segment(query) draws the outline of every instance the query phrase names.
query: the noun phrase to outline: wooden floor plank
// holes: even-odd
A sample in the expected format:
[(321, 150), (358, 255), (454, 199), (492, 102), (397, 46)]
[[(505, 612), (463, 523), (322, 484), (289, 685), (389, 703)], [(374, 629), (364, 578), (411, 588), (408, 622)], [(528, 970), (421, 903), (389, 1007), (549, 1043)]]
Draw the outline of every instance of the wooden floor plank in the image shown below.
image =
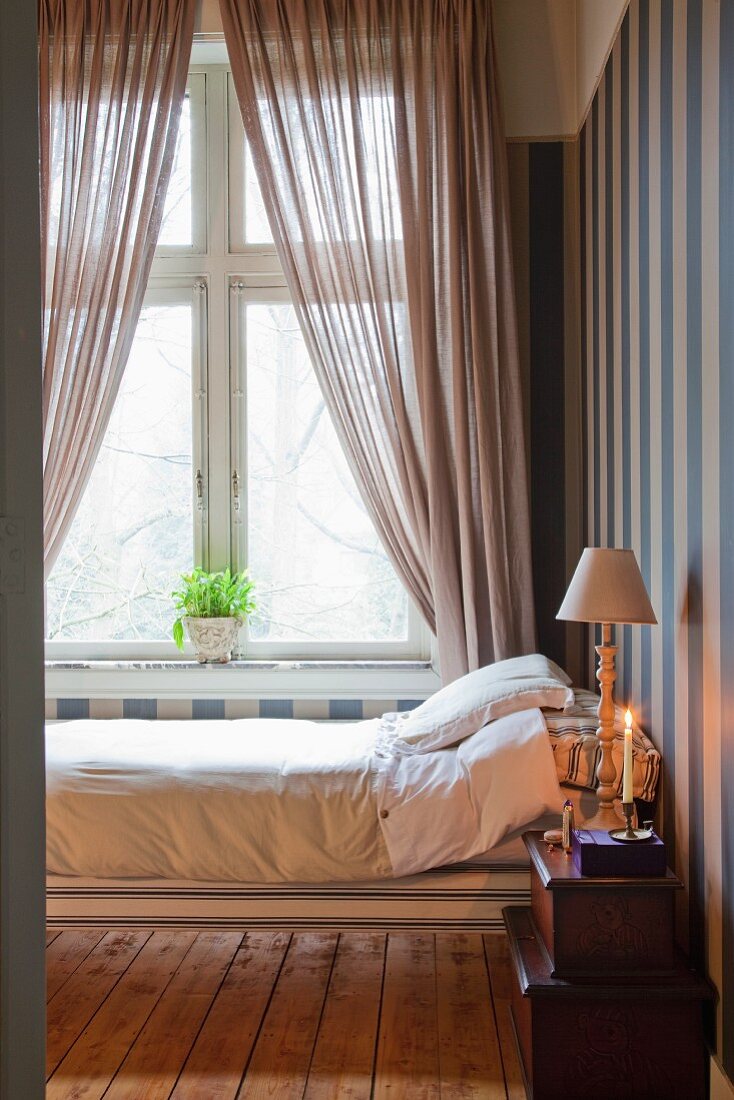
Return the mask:
[(371, 1094), (387, 936), (381, 934), (353, 933), (341, 937), (339, 943), (305, 1092), (305, 1100), (369, 1100)]
[(492, 1003), (489, 980), (482, 938), (479, 934), (456, 933), (438, 936), (436, 945), (437, 1005), (441, 1100), (506, 1100), (503, 1068)]
[(150, 937), (84, 1031), (57, 1068), (47, 1085), (46, 1100), (99, 1100), (103, 1095), (159, 999), (196, 938), (196, 933), (157, 931)]
[(199, 933), (136, 1040), (105, 1094), (105, 1100), (168, 1100), (205, 1017), (243, 938), (240, 932), (206, 932)]
[(373, 1096), (377, 1100), (436, 1100), (439, 1096), (439, 1077), (435, 958), (435, 937), (431, 935), (398, 934), (389, 934), (388, 940)]
[(486, 934), (336, 933), (240, 932), (104, 931), (68, 931), (48, 938), (49, 1012), (48, 1060), (50, 1079), (46, 1100), (182, 1100), (297, 1100), (501, 1100), (526, 1100), (509, 1012), (513, 979), (506, 936)]
[(61, 929), (47, 929), (46, 934), (46, 947), (48, 948), (53, 942), (61, 933)]
[[(107, 933), (87, 956), (49, 1002), (47, 1008), (47, 1076), (51, 1075), (152, 933), (146, 931), (116, 931)], [(49, 950), (55, 948), (56, 940)]]
[(60, 933), (46, 949), (46, 967), (47, 1001), (52, 998), (105, 935), (103, 930), (68, 930)]
[(233, 1100), (237, 1093), (277, 979), (291, 938), (289, 932), (249, 932), (235, 957), (184, 1067), (173, 1093), (173, 1100)]
[(490, 979), (494, 1012), (498, 1031), (508, 1100), (527, 1100), (516, 1044), (510, 1006), (513, 980), (511, 969), (509, 943), (506, 934), (485, 934), (483, 938)]
[(306, 1082), (338, 939), (335, 933), (302, 933), (293, 935), (279, 979), (253, 1052), (244, 1082), (238, 1094), (244, 1100), (301, 1100)]

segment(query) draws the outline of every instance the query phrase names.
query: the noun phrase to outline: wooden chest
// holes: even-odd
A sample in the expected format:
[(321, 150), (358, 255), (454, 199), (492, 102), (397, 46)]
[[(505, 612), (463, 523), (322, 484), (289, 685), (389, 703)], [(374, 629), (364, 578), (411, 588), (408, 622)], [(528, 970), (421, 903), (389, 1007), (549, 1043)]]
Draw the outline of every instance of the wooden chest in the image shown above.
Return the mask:
[(706, 1074), (702, 1003), (713, 995), (709, 986), (689, 970), (682, 956), (676, 956), (672, 977), (663, 981), (651, 978), (631, 982), (605, 979), (572, 982), (552, 977), (548, 956), (527, 906), (504, 909), (514, 968), (512, 1011), (528, 1096), (537, 1100), (705, 1100)]
[(524, 838), (531, 860), (531, 898), (533, 919), (548, 952), (552, 977), (601, 977), (671, 976), (675, 967), (674, 940), (674, 895), (682, 885), (672, 872), (658, 878), (584, 878), (579, 872), (570, 856), (558, 847), (549, 852), (540, 832), (528, 832)]

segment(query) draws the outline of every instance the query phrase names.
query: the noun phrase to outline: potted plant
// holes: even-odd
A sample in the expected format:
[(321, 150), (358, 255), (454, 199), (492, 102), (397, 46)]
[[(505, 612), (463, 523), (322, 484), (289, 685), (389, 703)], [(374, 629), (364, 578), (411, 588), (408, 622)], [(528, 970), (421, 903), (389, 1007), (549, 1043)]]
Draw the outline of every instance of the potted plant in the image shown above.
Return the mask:
[(172, 593), (179, 616), (173, 626), (173, 638), (179, 649), (184, 650), (184, 623), (196, 651), (197, 660), (201, 663), (212, 662), (224, 663), (229, 662), (239, 628), (256, 607), (252, 594), (254, 586), (246, 571), (233, 573), (228, 567), (224, 572), (210, 572), (197, 568), (190, 573), (181, 575), (182, 587)]

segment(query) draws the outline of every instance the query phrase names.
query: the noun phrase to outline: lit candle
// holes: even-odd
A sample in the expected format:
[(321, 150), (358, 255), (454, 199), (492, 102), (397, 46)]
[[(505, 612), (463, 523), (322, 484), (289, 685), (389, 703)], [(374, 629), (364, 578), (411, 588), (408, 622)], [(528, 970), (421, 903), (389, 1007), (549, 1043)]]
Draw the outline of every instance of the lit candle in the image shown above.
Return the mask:
[(632, 714), (628, 708), (625, 715), (624, 752), (622, 802), (627, 804), (633, 802), (633, 763), (632, 740)]

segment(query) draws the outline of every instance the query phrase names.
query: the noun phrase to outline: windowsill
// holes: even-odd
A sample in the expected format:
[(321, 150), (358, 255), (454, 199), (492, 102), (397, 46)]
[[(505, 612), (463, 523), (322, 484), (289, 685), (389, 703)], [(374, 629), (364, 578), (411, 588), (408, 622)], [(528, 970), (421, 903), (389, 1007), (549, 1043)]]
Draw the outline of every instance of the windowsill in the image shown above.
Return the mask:
[(236, 660), (224, 665), (203, 665), (188, 659), (137, 660), (52, 660), (45, 662), (47, 698), (238, 698), (305, 698), (422, 699), (441, 687), (440, 677), (429, 660)]
[(306, 659), (234, 659), (225, 664), (201, 663), (195, 660), (183, 659), (125, 659), (47, 660), (44, 665), (47, 671), (64, 671), (84, 669), (106, 670), (117, 669), (125, 671), (136, 669), (149, 671), (168, 670), (197, 670), (227, 673), (238, 670), (262, 671), (268, 669), (284, 669), (309, 671), (319, 669), (334, 671), (375, 670), (429, 670), (433, 667), (430, 661), (412, 660), (388, 660), (360, 659), (350, 660), (326, 659), (322, 660)]

